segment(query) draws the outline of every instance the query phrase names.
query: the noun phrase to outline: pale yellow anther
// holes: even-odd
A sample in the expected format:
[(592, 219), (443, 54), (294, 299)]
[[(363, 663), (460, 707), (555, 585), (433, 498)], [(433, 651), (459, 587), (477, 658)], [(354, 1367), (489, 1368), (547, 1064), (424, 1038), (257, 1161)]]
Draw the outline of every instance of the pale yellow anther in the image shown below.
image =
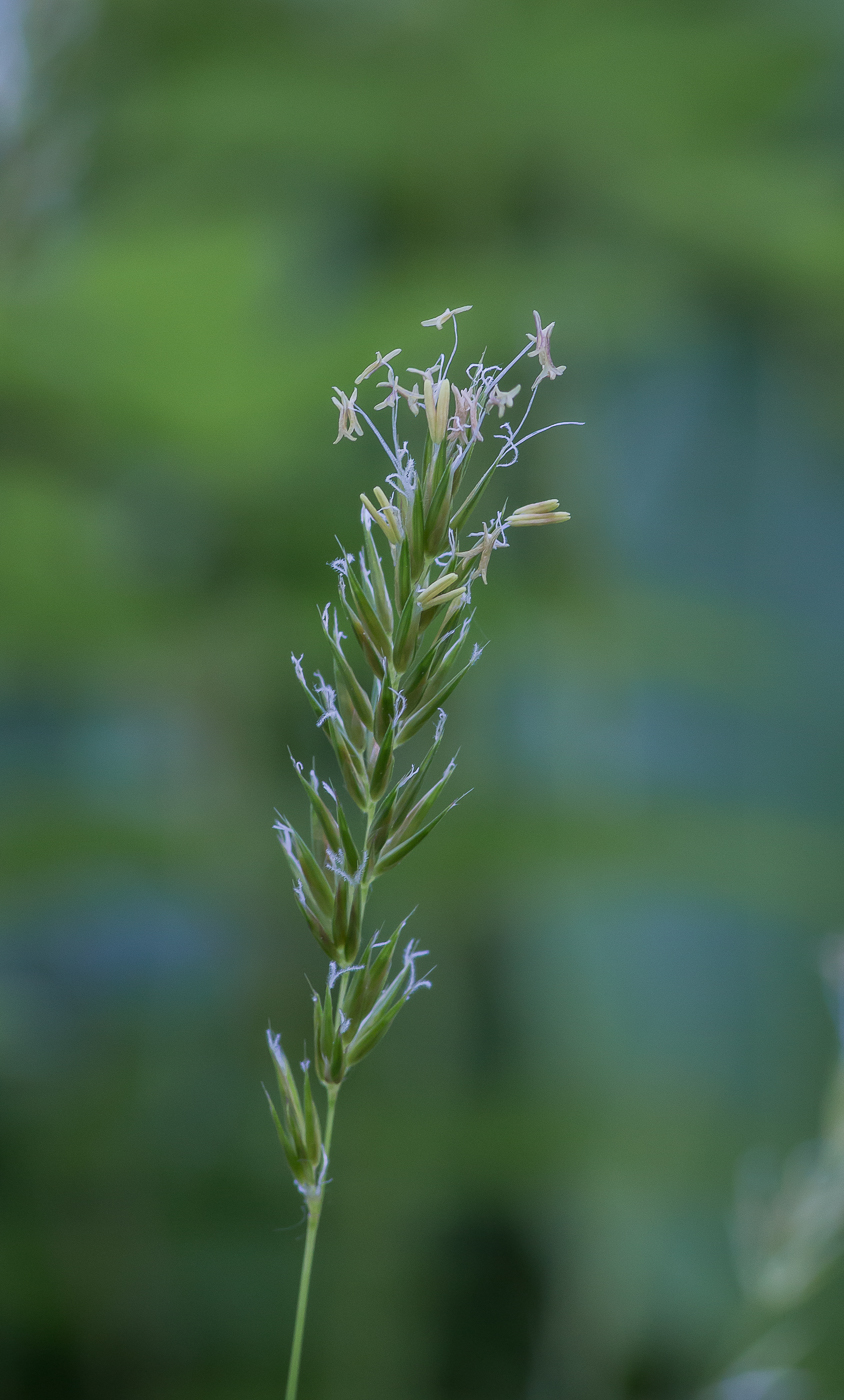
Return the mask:
[[(371, 517), (380, 527), (391, 544), (401, 544), (401, 535), (395, 510), (385, 498), (386, 502), (384, 512), (379, 512), (365, 494), (361, 493), (360, 498), (365, 508)], [(375, 487), (375, 493), (379, 495), (379, 489)]]
[(509, 527), (528, 526), (537, 526), (563, 522), (571, 518), (569, 512), (557, 512), (532, 515), (527, 514), (506, 520), (505, 524)]
[(339, 412), (339, 427), (335, 445), (345, 438), (354, 441), (356, 436), (363, 436), (364, 431), (357, 418), (356, 411), (357, 387), (353, 391), (350, 397), (345, 392), (334, 386), (335, 392), (340, 398), (332, 398), (332, 402), (337, 408)]
[(544, 501), (527, 504), (519, 508), (505, 520), (504, 525), (509, 526), (530, 526), (561, 522), (570, 519), (570, 513), (558, 511), (559, 502), (556, 498)]
[(403, 537), (403, 533), (401, 515), (399, 511), (393, 504), (388, 502), (383, 508), (383, 513), (387, 521), (389, 528), (387, 532), (391, 541), (397, 545), (401, 545)]
[(490, 409), (497, 407), (499, 418), (503, 417), (504, 411), (513, 408), (515, 396), (520, 392), (521, 385), (517, 385), (508, 391), (497, 386), (494, 387), (489, 396), (487, 402)]
[(423, 606), (441, 605), (456, 599), (465, 597), (466, 593), (465, 587), (461, 587), (438, 594), (432, 603), (423, 604)]
[(433, 388), (433, 383), (430, 377), (425, 376), (423, 388), (424, 405), (430, 434), (433, 439), (436, 423), (436, 407)]
[(378, 369), (385, 365), (389, 365), (389, 362), (402, 352), (398, 348), (383, 356), (380, 351), (377, 351), (375, 360), (368, 365), (355, 380), (356, 385), (359, 385)]
[(450, 389), (449, 380), (442, 379), (436, 387), (436, 395), (434, 384), (430, 377), (426, 377), (424, 383), (424, 402), (430, 435), (433, 443), (440, 444), (444, 439), (448, 424), (450, 397)]
[(448, 424), (450, 400), (450, 383), (445, 379), (440, 382), (437, 399), (436, 410), (435, 431), (432, 432), (432, 438), (435, 443), (441, 443), (445, 437)]
[(534, 310), (536, 331), (534, 335), (529, 335), (528, 339), (533, 342), (534, 348), (528, 352), (528, 357), (538, 357), (541, 368), (540, 374), (533, 386), (534, 390), (543, 378), (554, 379), (565, 371), (566, 366), (555, 366), (551, 357), (550, 346), (550, 336), (556, 322), (552, 322), (546, 327), (542, 328), (540, 314)]
[(429, 606), (435, 601), (445, 601), (445, 597), (454, 596), (446, 592), (458, 579), (458, 574), (452, 572), (443, 575), (425, 588), (420, 590), (417, 596), (419, 605), (423, 609)]
[(443, 312), (433, 318), (421, 321), (422, 327), (435, 327), (440, 331), (448, 320), (452, 319), (456, 316), (472, 309), (471, 305), (460, 307), (454, 309), (448, 308)]
[(478, 556), (478, 563), (476, 567), (475, 577), (480, 577), (486, 586), (487, 574), (492, 555), (495, 549), (508, 547), (500, 521), (494, 525), (491, 530), (485, 522), (481, 531), (472, 537), (478, 538), (479, 543), (470, 550), (461, 552), (459, 557), (464, 561)]

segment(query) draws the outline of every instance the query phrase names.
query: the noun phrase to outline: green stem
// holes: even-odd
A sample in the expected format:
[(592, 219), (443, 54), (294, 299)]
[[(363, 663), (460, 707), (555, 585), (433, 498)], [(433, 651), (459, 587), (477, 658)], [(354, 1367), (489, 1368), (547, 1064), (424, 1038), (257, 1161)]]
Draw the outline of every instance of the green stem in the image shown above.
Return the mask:
[(328, 1106), (327, 1110), (324, 1137), (324, 1144), (327, 1158), (330, 1154), (331, 1140), (332, 1138), (337, 1097), (339, 1092), (340, 1084), (327, 1087)]
[[(310, 1198), (308, 1202), (308, 1220), (288, 1374), (285, 1400), (296, 1400), (303, 1340), (313, 1260), (322, 1207), (324, 1184), (319, 1194)], [(326, 1086), (328, 1102), (323, 1137), (323, 1143), (327, 1161), (330, 1155), (337, 1099), (340, 1084)], [(341, 1014), (347, 983), (346, 978), (341, 978), (337, 996), (337, 1011)], [(367, 850), (374, 812), (374, 803), (368, 809), (364, 849)], [(362, 891), (361, 917), (362, 919), (369, 887), (365, 884)]]
[(313, 1258), (321, 1210), (321, 1198), (316, 1198), (309, 1202), (307, 1233), (301, 1273), (298, 1300), (285, 1396), (285, 1400), (296, 1400), (302, 1346)]
[[(310, 1198), (308, 1204), (308, 1219), (305, 1246), (302, 1263), (296, 1314), (285, 1395), (285, 1400), (296, 1400), (303, 1339), (315, 1246), (322, 1208), (324, 1184), (319, 1195)], [(327, 1159), (329, 1155), (339, 1086), (328, 1087), (328, 1105), (325, 1124), (324, 1145)]]

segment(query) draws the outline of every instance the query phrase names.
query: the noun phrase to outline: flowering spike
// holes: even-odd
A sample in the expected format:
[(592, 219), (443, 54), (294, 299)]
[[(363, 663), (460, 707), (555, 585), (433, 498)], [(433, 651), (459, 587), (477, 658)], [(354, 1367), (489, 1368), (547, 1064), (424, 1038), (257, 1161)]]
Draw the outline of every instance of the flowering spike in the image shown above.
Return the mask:
[[(457, 347), (457, 318), (471, 306), (447, 309), (422, 324), (440, 330), (452, 322), (455, 348), (426, 369), (404, 371), (418, 380), (409, 389), (401, 385), (392, 363), (401, 351), (379, 352), (356, 379), (350, 395), (335, 386), (333, 402), (339, 414), (336, 442), (359, 439), (369, 427), (390, 463), (386, 481), (360, 496), (364, 548), (358, 555), (342, 546), (334, 563), (341, 608), (361, 652), (347, 656), (337, 618), (326, 605), (319, 617), (332, 657), (332, 674), (307, 680), (301, 657), (293, 657), (294, 670), (314, 710), (317, 728), (333, 752), (346, 795), (295, 760), (294, 770), (305, 791), (310, 817), (309, 841), (281, 816), (275, 829), (291, 872), (294, 900), (329, 961), (325, 987), (313, 993), (313, 1051), (303, 1059), (301, 1090), (275, 1034), (268, 1039), (282, 1104), (270, 1103), (273, 1121), (296, 1186), (307, 1202), (310, 1259), (326, 1181), (335, 1102), (344, 1077), (378, 1044), (407, 1000), (431, 981), (416, 969), (425, 954), (413, 939), (393, 967), (403, 924), (386, 940), (364, 934), (368, 895), (374, 882), (429, 837), (455, 804), (441, 806), (454, 759), (431, 784), (426, 777), (442, 740), (447, 699), (481, 656), (480, 646), (464, 653), (472, 622), (472, 583), (479, 578), (486, 584), (493, 552), (507, 547), (508, 527), (555, 523), (568, 518), (556, 499), (522, 505), (504, 519), (500, 510), (467, 537), (462, 533), (501, 467), (513, 466), (533, 434), (524, 429), (539, 383), (563, 373), (550, 356), (551, 331), (534, 312), (536, 331), (507, 366), (470, 364), (464, 388), (449, 379)], [(521, 358), (537, 357), (540, 371), (521, 422), (514, 429), (505, 418), (522, 386), (500, 387)], [(418, 469), (398, 431), (398, 409), (403, 399), (415, 417), (424, 406), (427, 429)], [(386, 377), (377, 386), (387, 392), (375, 408), (391, 412), (385, 436), (358, 403), (359, 388), (380, 370)], [(429, 734), (427, 752), (401, 776), (395, 776), (397, 750), (425, 728)], [(497, 410), (500, 423), (485, 465), (469, 478), (475, 449), (484, 446), (484, 422)], [(323, 1126), (312, 1096), (309, 1060), (329, 1099)], [(296, 1332), (287, 1395), (295, 1398), (301, 1325)], [(373, 520), (389, 542), (389, 551), (379, 550)], [(303, 1319), (307, 1272), (298, 1315)]]

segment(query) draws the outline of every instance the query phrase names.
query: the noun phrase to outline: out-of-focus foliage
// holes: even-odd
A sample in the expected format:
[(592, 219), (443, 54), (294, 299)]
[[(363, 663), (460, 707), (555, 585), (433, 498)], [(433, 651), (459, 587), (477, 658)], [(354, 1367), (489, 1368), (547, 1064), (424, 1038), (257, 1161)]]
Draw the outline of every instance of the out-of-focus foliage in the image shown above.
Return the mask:
[[(286, 747), (308, 757), (312, 730), (287, 661), (291, 649), (321, 665), (316, 608), (331, 592), (324, 564), (352, 529), (373, 469), (365, 448), (333, 442), (332, 384), (346, 387), (378, 347), (428, 359), (423, 317), (471, 301), (462, 342), (497, 359), (540, 310), (569, 369), (550, 389), (548, 415), (588, 421), (523, 457), (512, 502), (558, 496), (574, 518), (561, 532), (514, 537), (477, 617), (491, 644), (450, 718), (473, 793), (384, 896), (384, 923), (419, 901), (418, 930), (438, 962), (433, 994), (413, 1005), (341, 1106), (302, 1388), (309, 1397), (655, 1397), (693, 1393), (752, 1335), (738, 1310), (726, 1223), (736, 1157), (761, 1142), (783, 1151), (813, 1133), (833, 1044), (815, 968), (817, 938), (842, 918), (844, 620), (842, 38), (837, 6), (791, 0), (564, 0), (2, 0), (0, 80), (0, 692), (2, 800), (0, 1380), (14, 1399), (259, 1400), (278, 1393), (298, 1268), (300, 1208), (280, 1168), (260, 1086), (268, 1018), (296, 1045), (310, 950), (270, 830), (274, 806), (297, 812)], [(833, 1283), (809, 1308), (804, 1362), (826, 1388), (841, 1384), (840, 1293)]]

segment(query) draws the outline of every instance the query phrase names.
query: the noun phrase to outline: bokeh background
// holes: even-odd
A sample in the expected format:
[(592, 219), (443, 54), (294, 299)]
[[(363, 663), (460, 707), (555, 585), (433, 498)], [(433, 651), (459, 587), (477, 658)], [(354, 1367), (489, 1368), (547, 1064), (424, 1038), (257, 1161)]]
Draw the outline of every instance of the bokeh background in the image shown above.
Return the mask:
[[(729, 1243), (735, 1164), (760, 1144), (782, 1154), (813, 1134), (836, 1043), (817, 969), (819, 943), (844, 919), (844, 170), (844, 18), (837, 0), (19, 0), (0, 8), (0, 733), (2, 869), (0, 884), (0, 1390), (15, 1400), (266, 1400), (281, 1393), (303, 1233), (300, 1211), (265, 1110), (267, 1020), (299, 1044), (320, 959), (297, 915), (271, 825), (276, 806), (302, 820), (286, 748), (308, 759), (320, 743), (288, 662), (291, 651), (323, 664), (315, 607), (333, 595), (334, 534), (354, 538), (358, 496), (383, 470), (370, 444), (335, 446), (331, 386), (350, 382), (379, 346), (427, 364), (433, 341), (419, 320), (463, 302), (463, 359), (510, 357), (541, 310), (567, 374), (547, 388), (540, 412), (587, 423), (534, 441), (501, 489), (513, 502), (558, 495), (574, 519), (556, 531), (514, 532), (478, 602), (484, 660), (448, 708), (466, 802), (378, 896), (379, 919), (408, 912), (437, 965), (434, 990), (415, 1000), (342, 1098), (306, 1348), (303, 1400), (659, 1400), (696, 1394), (749, 1338)], [(833, 1281), (808, 1304), (804, 1363), (822, 1396), (844, 1388), (844, 1290)]]

